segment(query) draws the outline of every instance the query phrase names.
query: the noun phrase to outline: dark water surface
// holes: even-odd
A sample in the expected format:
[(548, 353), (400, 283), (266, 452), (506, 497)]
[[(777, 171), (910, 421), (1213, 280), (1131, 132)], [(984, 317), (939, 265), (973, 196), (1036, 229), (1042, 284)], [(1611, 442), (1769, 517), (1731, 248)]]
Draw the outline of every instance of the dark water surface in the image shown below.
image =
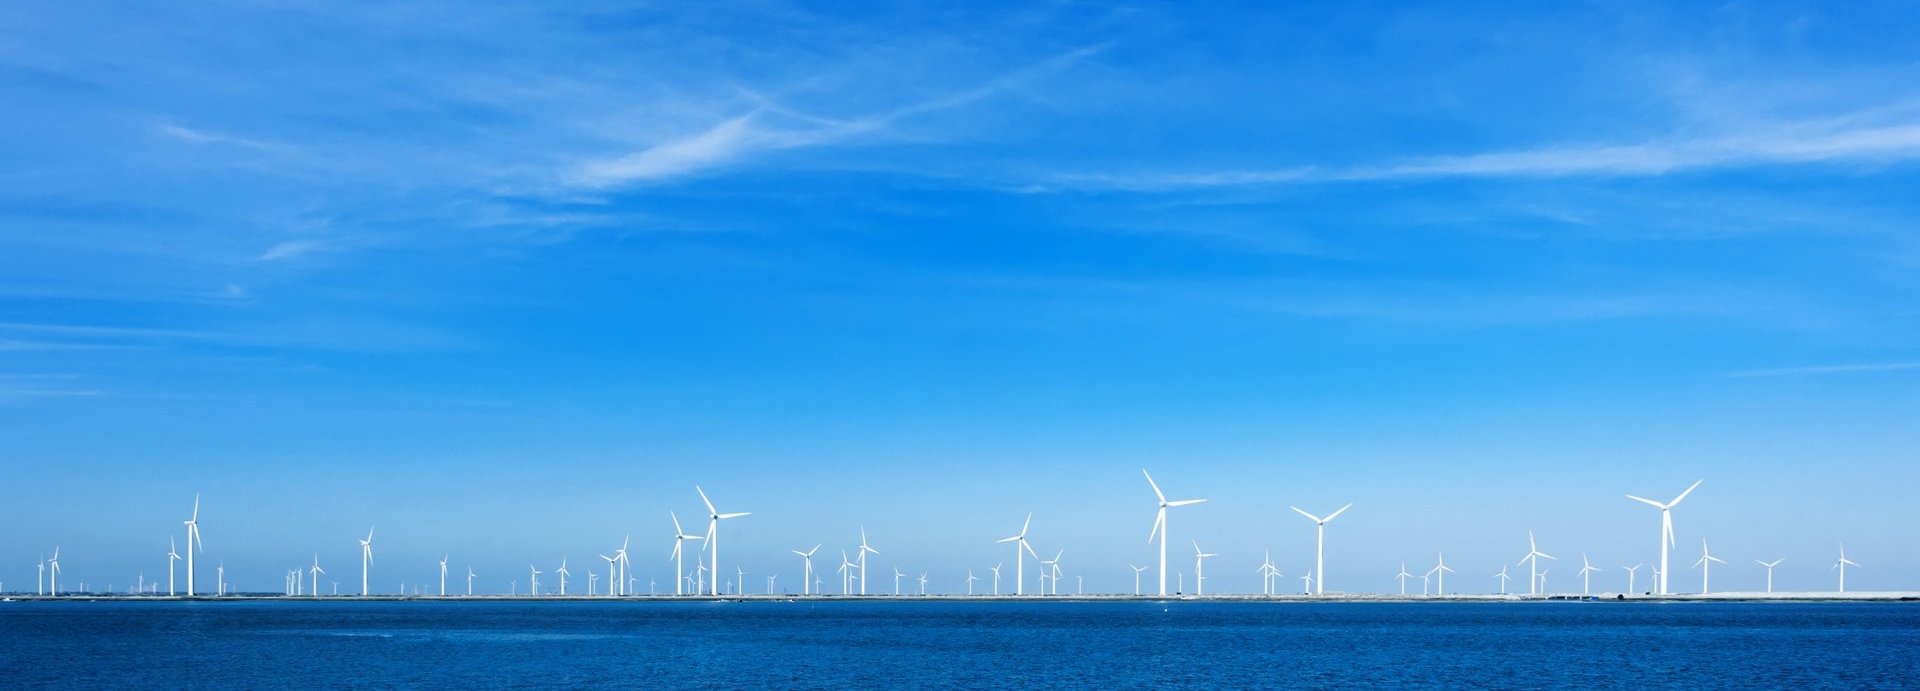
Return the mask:
[(1911, 688), (1920, 687), (1920, 605), (1892, 603), (1360, 603), (1270, 604), (1262, 603), (710, 602), (548, 603), (481, 602), (0, 602), (0, 687), (286, 688), (391, 687), (841, 688), (848, 689), (963, 687), (1145, 688), (1154, 686), (1252, 688)]

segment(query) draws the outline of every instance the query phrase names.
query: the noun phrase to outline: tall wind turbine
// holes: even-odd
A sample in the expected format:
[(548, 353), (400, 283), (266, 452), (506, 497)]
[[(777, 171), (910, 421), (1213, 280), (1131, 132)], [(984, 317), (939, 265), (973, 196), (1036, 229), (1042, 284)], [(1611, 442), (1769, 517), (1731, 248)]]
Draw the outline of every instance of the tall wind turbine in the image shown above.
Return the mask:
[(1503, 564), (1500, 572), (1495, 577), (1501, 582), (1499, 594), (1504, 595), (1507, 593), (1508, 582), (1510, 581), (1510, 577), (1507, 572), (1507, 565)]
[(1314, 594), (1323, 594), (1324, 590), (1324, 526), (1339, 515), (1351, 507), (1351, 502), (1322, 519), (1297, 507), (1289, 507), (1317, 524), (1316, 572), (1313, 580)]
[(686, 534), (678, 521), (676, 513), (669, 511), (675, 530), (675, 542), (671, 557), (676, 563), (676, 595), (684, 595), (684, 580), (680, 577), (685, 575), (683, 565), (683, 543), (688, 540), (703, 540), (703, 536)]
[(538, 577), (542, 572), (538, 570), (536, 566), (530, 563), (529, 568), (531, 573), (530, 578), (530, 585), (529, 596), (539, 596), (538, 581)]
[(169, 597), (175, 596), (175, 563), (179, 561), (181, 557), (176, 550), (176, 545), (174, 538), (170, 537), (170, 542), (169, 551), (167, 555), (169, 559), (169, 578), (168, 582), (169, 590)]
[(363, 598), (369, 594), (368, 579), (368, 575), (370, 564), (372, 557), (371, 540), (373, 536), (373, 528), (370, 527), (369, 533), (366, 539), (360, 540), (359, 543), (362, 549), (363, 561), (363, 573), (362, 594)]
[(619, 595), (629, 595), (632, 578), (629, 576), (630, 562), (628, 549), (630, 545), (630, 534), (623, 535), (623, 544), (615, 553), (613, 558), (620, 574), (619, 583), (609, 583), (609, 589), (610, 593), (617, 589)]
[(476, 574), (470, 565), (469, 567), (467, 577), (466, 595), (471, 598), (472, 594), (472, 589), (473, 581), (476, 576)]
[(868, 554), (878, 554), (879, 552), (868, 544), (867, 538), (863, 525), (860, 529), (861, 539), (859, 547), (857, 551), (859, 572), (860, 594), (864, 596), (867, 592), (866, 564)]
[(813, 578), (813, 572), (811, 562), (811, 557), (821, 546), (819, 543), (813, 548), (804, 552), (797, 550), (790, 550), (795, 554), (802, 557), (804, 561), (803, 595), (811, 594), (809, 587)]
[(1444, 577), (1446, 573), (1455, 571), (1444, 564), (1444, 554), (1442, 552), (1438, 554), (1436, 566), (1429, 573), (1435, 576), (1436, 584), (1435, 590), (1437, 595), (1444, 596)]
[[(1021, 530), (1017, 535), (998, 540), (997, 543), (1016, 542), (1016, 595), (1024, 595), (1024, 558), (1022, 552), (1031, 553), (1038, 561), (1039, 557), (1026, 540), (1026, 536), (1031, 522), (1032, 515), (1030, 512)], [(995, 595), (998, 595), (998, 567), (996, 567)]]
[(968, 595), (973, 597), (974, 593), (974, 588), (973, 586), (974, 582), (978, 580), (970, 568), (967, 573)]
[(1541, 578), (1538, 560), (1542, 558), (1555, 561), (1555, 557), (1539, 551), (1533, 533), (1529, 530), (1529, 552), (1518, 562), (1529, 564), (1529, 582), (1530, 594), (1537, 595), (1540, 591)]
[[(49, 587), (50, 596), (54, 597), (58, 597), (58, 579), (61, 572), (59, 561), (60, 546), (56, 546), (54, 553), (48, 563), (49, 567)], [(1842, 578), (1842, 588), (1844, 588), (1844, 575)], [(1842, 559), (1844, 562), (1844, 551), (1842, 548)]]
[(715, 596), (719, 595), (719, 583), (717, 535), (717, 528), (719, 521), (750, 515), (751, 512), (719, 513), (701, 488), (696, 484), (696, 489), (709, 511), (710, 521), (706, 544), (712, 560), (712, 572), (715, 577), (711, 586), (710, 595)]
[(1702, 556), (1693, 566), (1702, 568), (1703, 576), (1703, 580), (1701, 594), (1705, 595), (1709, 593), (1709, 581), (1710, 567), (1712, 563), (1728, 563), (1723, 560), (1711, 555), (1705, 537), (1702, 540)]
[(1626, 592), (1629, 593), (1638, 593), (1634, 586), (1637, 569), (1641, 567), (1641, 563), (1636, 565), (1629, 567), (1622, 566), (1623, 569), (1628, 571), (1629, 575), (1629, 586)]
[(1625, 495), (1630, 499), (1656, 507), (1661, 511), (1660, 546), (1660, 560), (1656, 580), (1658, 595), (1669, 595), (1668, 583), (1669, 559), (1669, 550), (1676, 545), (1671, 515), (1671, 509), (1683, 500), (1702, 483), (1703, 479), (1696, 482), (1672, 500), (1664, 503), (1632, 495)]
[(1785, 560), (1781, 558), (1769, 563), (1755, 559), (1756, 563), (1762, 566), (1766, 569), (1766, 592), (1770, 594), (1773, 592), (1773, 572), (1775, 567)]
[(559, 594), (564, 597), (566, 593), (567, 578), (571, 575), (567, 568), (567, 559), (563, 556), (563, 561), (559, 568), (555, 572), (560, 579), (560, 590)]
[[(1844, 547), (1844, 543), (1840, 545), (1838, 560), (1829, 570), (1837, 570), (1839, 575), (1838, 586), (1838, 592), (1845, 593), (1845, 575), (1847, 566), (1860, 566), (1859, 564), (1848, 559), (1845, 554)], [(58, 550), (56, 549), (55, 557), (56, 561), (56, 565), (55, 569), (57, 573), (57, 562)]]
[(440, 596), (445, 598), (446, 594), (447, 564), (449, 555), (443, 555), (443, 559), (439, 561), (440, 573)]
[(1167, 533), (1167, 512), (1169, 508), (1202, 503), (1207, 499), (1197, 499), (1169, 501), (1144, 468), (1142, 472), (1156, 496), (1158, 503), (1158, 511), (1148, 539), (1150, 544), (1156, 535), (1160, 538), (1159, 553), (1159, 595), (1163, 597), (1167, 596), (1166, 579), (1167, 570), (1166, 557)]
[(900, 571), (896, 565), (894, 568), (894, 595), (896, 596), (900, 595), (900, 579), (906, 575)]
[(317, 576), (326, 573), (319, 565), (316, 552), (313, 558), (313, 563), (309, 570), (313, 585), (312, 588), (313, 594), (316, 598), (319, 596)]
[(205, 548), (201, 542), (201, 536), (197, 524), (197, 517), (199, 501), (199, 496), (196, 492), (193, 509), (190, 519), (183, 522), (187, 530), (188, 548), (186, 556), (186, 595), (192, 598), (195, 594), (195, 567), (194, 555), (197, 547), (203, 553)]
[(1002, 562), (991, 568), (993, 575), (993, 594), (997, 596), (999, 593), (998, 589), (1000, 581), (1000, 569), (1003, 567), (1004, 563)]
[(847, 553), (843, 550), (842, 557), (842, 561), (836, 572), (842, 576), (842, 595), (847, 595), (851, 594), (851, 581), (855, 564), (848, 558)]
[(1583, 566), (1578, 573), (1583, 579), (1583, 595), (1590, 595), (1590, 574), (1600, 570), (1592, 566), (1588, 560), (1587, 555), (1582, 553)]
[(1143, 566), (1129, 565), (1135, 574), (1135, 596), (1139, 596), (1141, 593), (1141, 574), (1149, 567)]
[(1406, 581), (1413, 576), (1407, 571), (1405, 562), (1403, 561), (1400, 566), (1400, 571), (1395, 577), (1399, 583), (1400, 595), (1404, 597), (1406, 594)]
[[(1202, 551), (1196, 541), (1193, 542), (1196, 552), (1196, 596), (1204, 596), (1204, 559), (1209, 557), (1218, 556), (1214, 553), (1206, 553)], [(1057, 581), (1055, 587), (1057, 594)]]

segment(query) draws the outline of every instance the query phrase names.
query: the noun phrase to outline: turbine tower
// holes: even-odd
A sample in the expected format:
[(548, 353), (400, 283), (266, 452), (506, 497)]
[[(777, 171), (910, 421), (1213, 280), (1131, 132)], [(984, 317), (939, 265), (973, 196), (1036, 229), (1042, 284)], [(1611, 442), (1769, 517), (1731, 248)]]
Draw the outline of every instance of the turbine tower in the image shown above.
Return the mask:
[(867, 592), (866, 565), (868, 554), (876, 554), (880, 553), (868, 544), (867, 538), (863, 525), (860, 529), (861, 541), (857, 552), (859, 563), (860, 594), (864, 596)]
[(566, 589), (567, 579), (570, 575), (567, 565), (567, 559), (563, 556), (563, 561), (559, 568), (555, 572), (560, 579), (560, 594), (563, 598), (566, 594)]
[(1709, 580), (1710, 568), (1712, 563), (1728, 563), (1723, 560), (1711, 555), (1705, 537), (1702, 540), (1702, 557), (1693, 565), (1702, 569), (1703, 575), (1703, 580), (1701, 594), (1705, 595), (1709, 593)]
[(1628, 571), (1629, 575), (1629, 585), (1627, 592), (1631, 594), (1637, 592), (1634, 586), (1637, 569), (1643, 565), (1641, 564), (1636, 564), (1636, 565), (1629, 567), (1622, 566), (1623, 569)]
[(1400, 595), (1404, 597), (1406, 594), (1406, 581), (1413, 576), (1406, 570), (1405, 562), (1403, 561), (1400, 566), (1400, 571), (1395, 577), (1399, 583)]
[[(1839, 575), (1838, 586), (1838, 592), (1845, 593), (1845, 578), (1847, 566), (1860, 566), (1859, 564), (1848, 559), (1845, 554), (1844, 547), (1844, 543), (1840, 545), (1838, 560), (1829, 570), (1837, 570)], [(56, 548), (55, 558), (57, 563), (58, 550)], [(57, 564), (55, 569), (57, 573)]]
[(316, 552), (313, 558), (313, 563), (309, 570), (313, 585), (312, 588), (315, 598), (319, 597), (317, 581), (318, 575), (326, 573), (319, 565)]
[(1166, 581), (1167, 567), (1166, 563), (1167, 535), (1167, 512), (1169, 508), (1202, 503), (1207, 499), (1196, 499), (1169, 501), (1144, 467), (1142, 472), (1156, 496), (1158, 503), (1156, 517), (1148, 538), (1150, 544), (1157, 534), (1160, 539), (1159, 552), (1159, 595), (1164, 598), (1167, 594)]
[(1669, 550), (1676, 545), (1671, 515), (1671, 509), (1683, 500), (1702, 483), (1703, 479), (1697, 481), (1671, 501), (1664, 503), (1632, 495), (1625, 495), (1630, 499), (1656, 507), (1661, 511), (1660, 546), (1660, 560), (1656, 579), (1657, 595), (1669, 595), (1668, 583), (1669, 559)]
[(189, 598), (195, 595), (195, 565), (194, 555), (197, 547), (204, 553), (204, 547), (201, 541), (201, 537), (197, 524), (197, 517), (199, 501), (199, 495), (196, 493), (191, 518), (183, 522), (187, 530), (188, 550), (186, 557), (186, 594)]
[(1785, 560), (1781, 558), (1769, 563), (1755, 559), (1756, 563), (1762, 566), (1766, 569), (1766, 592), (1770, 595), (1773, 591), (1773, 572), (1775, 567)]
[(476, 576), (476, 574), (470, 565), (469, 567), (467, 576), (466, 595), (470, 598), (472, 595), (472, 589), (473, 581)]
[(359, 541), (363, 557), (363, 571), (362, 596), (365, 597), (369, 594), (368, 579), (369, 568), (372, 557), (371, 540), (373, 536), (373, 529), (371, 526), (367, 538)]
[(804, 552), (797, 550), (790, 550), (795, 554), (802, 557), (804, 561), (803, 595), (812, 594), (809, 589), (813, 576), (811, 561), (811, 557), (821, 546), (819, 543), (813, 548)]
[(1135, 572), (1135, 590), (1134, 595), (1138, 597), (1141, 593), (1141, 574), (1149, 567), (1143, 566), (1136, 566), (1129, 564), (1130, 568)]
[(1508, 566), (1503, 564), (1500, 572), (1495, 577), (1501, 582), (1499, 594), (1503, 595), (1507, 594), (1507, 589), (1510, 578), (1507, 572)]
[[(1026, 536), (1031, 522), (1032, 515), (1030, 512), (1021, 530), (1017, 535), (998, 540), (997, 543), (1016, 542), (1016, 595), (1024, 595), (1024, 560), (1022, 552), (1031, 553), (1038, 561), (1039, 557), (1026, 540)], [(998, 567), (996, 567), (995, 594), (998, 595)]]
[(1444, 553), (1438, 553), (1437, 564), (1429, 573), (1434, 576), (1436, 581), (1435, 594), (1444, 596), (1444, 577), (1446, 573), (1455, 571), (1444, 564)]
[(688, 540), (704, 540), (703, 536), (686, 534), (678, 521), (675, 513), (670, 510), (670, 517), (675, 529), (675, 544), (670, 556), (676, 563), (676, 595), (684, 595), (685, 591), (683, 559), (683, 543)]
[(1518, 563), (1529, 564), (1529, 594), (1537, 596), (1540, 592), (1541, 573), (1539, 569), (1538, 560), (1542, 558), (1556, 560), (1551, 556), (1538, 550), (1532, 531), (1529, 531), (1529, 552)]
[[(1194, 542), (1196, 562), (1196, 596), (1204, 596), (1204, 559), (1209, 557), (1218, 556), (1214, 553), (1207, 553), (1203, 552), (1195, 540)], [(1057, 595), (1057, 582), (1056, 580), (1055, 589)]]
[(169, 597), (175, 596), (175, 563), (179, 561), (181, 557), (176, 550), (176, 543), (174, 538), (170, 537), (170, 542), (169, 551), (167, 555), (169, 559)]
[(1582, 553), (1583, 566), (1578, 573), (1583, 578), (1583, 595), (1590, 595), (1590, 574), (1599, 571), (1599, 569), (1591, 565), (1585, 553)]
[(719, 513), (705, 493), (697, 484), (696, 489), (709, 511), (710, 521), (706, 544), (710, 554), (712, 566), (711, 570), (715, 577), (710, 588), (710, 595), (715, 596), (719, 595), (719, 583), (717, 535), (717, 528), (719, 521), (750, 515), (750, 512)]
[(1297, 507), (1289, 507), (1317, 524), (1316, 566), (1313, 581), (1314, 594), (1323, 594), (1324, 590), (1324, 526), (1339, 515), (1351, 507), (1349, 503), (1324, 518), (1320, 518)]
[(439, 561), (440, 573), (440, 596), (445, 598), (446, 594), (447, 564), (449, 555), (443, 555), (443, 559)]

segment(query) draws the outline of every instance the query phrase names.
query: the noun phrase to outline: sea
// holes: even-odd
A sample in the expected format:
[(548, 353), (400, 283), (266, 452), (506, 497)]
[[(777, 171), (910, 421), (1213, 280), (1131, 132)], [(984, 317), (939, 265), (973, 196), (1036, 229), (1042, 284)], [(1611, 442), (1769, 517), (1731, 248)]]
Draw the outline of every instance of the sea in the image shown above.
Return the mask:
[(1920, 689), (1920, 603), (1693, 603), (1689, 602), (1291, 603), (1197, 601), (625, 601), (619, 602), (429, 601), (80, 601), (0, 603), (0, 688), (125, 689), (433, 688), (1120, 689), (1171, 687), (1205, 689), (1443, 688), (1448, 689)]

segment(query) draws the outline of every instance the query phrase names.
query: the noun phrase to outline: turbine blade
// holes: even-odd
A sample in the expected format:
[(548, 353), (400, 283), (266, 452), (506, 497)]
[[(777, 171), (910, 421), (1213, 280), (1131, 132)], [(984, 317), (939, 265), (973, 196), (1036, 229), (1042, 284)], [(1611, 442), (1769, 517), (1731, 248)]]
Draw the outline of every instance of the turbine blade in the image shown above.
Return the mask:
[(1638, 501), (1658, 508), (1665, 509), (1667, 507), (1659, 502), (1634, 495), (1628, 494), (1626, 497), (1632, 500)]
[(729, 519), (751, 515), (751, 512), (735, 512), (737, 513), (722, 514), (718, 515), (720, 519)]
[(1208, 500), (1205, 499), (1194, 499), (1190, 500), (1182, 500), (1167, 503), (1169, 507), (1176, 507), (1204, 503)]
[(1143, 475), (1149, 483), (1159, 502), (1164, 503), (1166, 502), (1165, 496), (1157, 485), (1153, 480), (1147, 470), (1143, 468), (1142, 471)]
[(718, 513), (700, 486), (696, 485), (696, 490), (702, 499), (703, 503), (707, 506), (710, 515), (716, 514)]
[(1339, 515), (1350, 508), (1354, 504), (1349, 503), (1325, 518), (1322, 522), (1329, 522), (1335, 519)]
[(1319, 523), (1323, 522), (1320, 518), (1297, 507), (1290, 506), (1289, 508), (1306, 517), (1310, 520)]
[(1704, 481), (1704, 478), (1695, 482), (1667, 505), (1669, 507), (1676, 505), (1682, 501)]
[(1164, 506), (1158, 510), (1147, 541), (1150, 544), (1159, 533), (1165, 522), (1166, 510)]

